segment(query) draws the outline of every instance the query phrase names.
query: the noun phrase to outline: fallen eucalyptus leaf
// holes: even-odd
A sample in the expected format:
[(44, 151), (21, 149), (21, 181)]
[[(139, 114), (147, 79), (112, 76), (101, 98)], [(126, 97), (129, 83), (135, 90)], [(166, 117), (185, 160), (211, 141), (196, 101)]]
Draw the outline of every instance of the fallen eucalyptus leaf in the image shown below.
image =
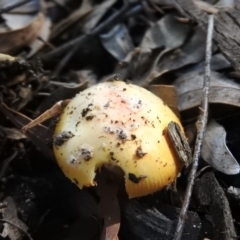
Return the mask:
[[(139, 47), (141, 52), (138, 60), (137, 65), (133, 79), (136, 79), (137, 83), (146, 81), (146, 76), (150, 74), (151, 71), (160, 60), (161, 57), (166, 53), (181, 46), (186, 39), (189, 32), (189, 26), (181, 23), (177, 21), (174, 14), (168, 14), (155, 23), (146, 33)], [(158, 49), (162, 50), (157, 54), (152, 54), (153, 50)]]
[(183, 24), (176, 20), (175, 15), (176, 14), (168, 14), (155, 23), (145, 34), (145, 35), (139, 47), (140, 47), (142, 52), (151, 52), (152, 50), (153, 49), (158, 48), (164, 46), (168, 51), (179, 46), (181, 46), (186, 38), (189, 31), (189, 26), (185, 24)]
[[(215, 71), (224, 70), (224, 69), (232, 67), (231, 63), (228, 61), (222, 53), (216, 53), (218, 54), (214, 54), (211, 59), (211, 70)], [(187, 66), (184, 68), (180, 69), (176, 72), (176, 76), (179, 77), (185, 74), (192, 72), (200, 72), (205, 70), (205, 62), (203, 61), (197, 64)]]
[(223, 126), (212, 120), (211, 121), (208, 125), (206, 130), (201, 153), (202, 158), (215, 169), (228, 175), (234, 175), (239, 173), (240, 172), (240, 168), (239, 164), (231, 153), (226, 145), (226, 132)]
[[(35, 39), (36, 39), (45, 21), (45, 15), (41, 12), (42, 8), (40, 0), (36, 0), (34, 1), (30, 1), (16, 7), (5, 13), (1, 14), (1, 16), (4, 22), (0, 27), (0, 52), (5, 53), (15, 53), (20, 47), (26, 46), (30, 43)], [(21, 3), (21, 0), (2, 0), (0, 3), (0, 9), (4, 9), (9, 7), (15, 4)]]
[[(204, 74), (203, 72), (192, 72), (179, 77), (174, 83), (178, 93), (178, 107), (180, 111), (186, 110), (200, 105), (202, 97), (202, 93)], [(219, 73), (211, 71), (211, 77), (209, 95), (209, 103), (218, 103), (227, 104), (235, 106), (240, 107), (240, 85), (237, 83), (227, 78), (223, 75)]]
[(133, 52), (134, 46), (130, 36), (128, 32), (128, 30), (124, 24), (118, 24), (109, 31), (108, 33), (100, 35), (100, 38), (103, 45), (108, 52), (119, 61), (123, 61), (132, 50)]
[(153, 70), (146, 80), (145, 79), (146, 83), (151, 83), (155, 79), (161, 76), (165, 73), (175, 70), (188, 65), (191, 64), (198, 63), (204, 60), (205, 52), (205, 43), (206, 35), (201, 28), (196, 28), (194, 33), (192, 37), (180, 48), (173, 52), (164, 55)]
[(26, 46), (34, 40), (38, 36), (39, 32), (40, 31), (45, 20), (44, 14), (40, 13), (31, 21), (29, 25), (21, 29), (14, 30), (0, 33), (0, 52), (5, 53), (13, 53), (17, 51), (19, 49), (24, 46)]

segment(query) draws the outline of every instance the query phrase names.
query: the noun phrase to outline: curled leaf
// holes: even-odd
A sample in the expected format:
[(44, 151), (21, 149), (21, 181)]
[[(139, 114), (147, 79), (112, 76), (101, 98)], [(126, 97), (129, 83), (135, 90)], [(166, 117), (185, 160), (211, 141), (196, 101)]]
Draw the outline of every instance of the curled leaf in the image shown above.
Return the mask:
[(215, 169), (226, 174), (231, 175), (237, 174), (240, 172), (240, 168), (239, 164), (231, 153), (226, 145), (226, 132), (223, 126), (212, 120), (207, 127), (207, 129), (205, 133), (205, 140), (204, 138), (201, 154), (202, 158)]

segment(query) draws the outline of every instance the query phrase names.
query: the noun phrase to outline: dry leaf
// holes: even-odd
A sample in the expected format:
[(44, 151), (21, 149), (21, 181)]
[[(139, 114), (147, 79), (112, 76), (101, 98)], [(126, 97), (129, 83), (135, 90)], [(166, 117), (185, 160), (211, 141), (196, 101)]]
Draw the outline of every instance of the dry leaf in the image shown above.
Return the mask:
[[(160, 59), (166, 53), (181, 46), (185, 41), (190, 29), (189, 26), (178, 22), (175, 18), (175, 14), (168, 14), (162, 18), (157, 22), (146, 32), (144, 37), (140, 45), (141, 52), (137, 63), (137, 67), (135, 71), (134, 79), (139, 83), (139, 80), (141, 85), (148, 80), (146, 80), (147, 76), (151, 75), (151, 72), (159, 61), (162, 62)], [(164, 49), (164, 51), (160, 51), (160, 53), (152, 56), (152, 51), (155, 49)]]
[[(14, 201), (11, 197), (7, 197), (4, 201), (6, 202), (7, 206), (7, 207), (0, 210), (2, 216), (5, 221), (6, 219), (6, 223), (3, 224), (4, 226), (3, 230), (0, 235), (1, 236), (5, 238), (9, 238), (11, 240), (19, 240), (24, 239), (24, 235), (23, 237), (22, 232), (26, 232), (27, 233), (28, 228), (26, 224), (21, 221), (18, 217), (18, 211), (16, 205)], [(12, 224), (7, 223), (7, 221), (11, 222)], [(13, 226), (16, 225), (17, 227)]]
[(108, 33), (100, 35), (100, 38), (103, 45), (108, 52), (119, 61), (123, 61), (134, 48), (130, 35), (129, 36), (128, 30), (124, 24), (118, 24), (109, 31)]
[(8, 53), (10, 54), (15, 52), (19, 49), (24, 46), (26, 46), (34, 40), (38, 35), (44, 23), (45, 19), (44, 15), (40, 12), (32, 21), (28, 26), (22, 29), (15, 30), (6, 32), (0, 34), (0, 52), (3, 53)]
[(156, 78), (160, 77), (161, 76), (165, 73), (175, 70), (190, 64), (198, 63), (204, 59), (205, 53), (205, 41), (206, 37), (204, 32), (200, 28), (196, 28), (194, 33), (192, 37), (180, 48), (175, 51), (168, 54), (164, 55), (153, 70), (151, 74), (148, 78), (147, 82), (151, 82)]
[(158, 48), (164, 46), (165, 48), (165, 52), (175, 48), (182, 45), (184, 40), (185, 40), (190, 29), (188, 25), (183, 24), (177, 21), (175, 17), (175, 14), (168, 14), (155, 23), (153, 25), (145, 34), (141, 43), (140, 46), (139, 46), (142, 52), (151, 52), (152, 50), (153, 49)]
[[(211, 64), (211, 70), (215, 71), (222, 70), (232, 67), (231, 63), (228, 61), (222, 53), (217, 53), (212, 56), (210, 66)], [(192, 72), (203, 72), (205, 69), (205, 61), (200, 62), (200, 63), (187, 66), (182, 69), (180, 69), (176, 72), (176, 76), (179, 77), (185, 74)]]
[(206, 130), (201, 153), (202, 158), (215, 169), (226, 174), (231, 175), (237, 174), (240, 172), (240, 168), (239, 164), (232, 154), (231, 153), (226, 145), (226, 132), (224, 128), (219, 124), (212, 120), (211, 121), (208, 125)]
[[(1, 16), (4, 20), (5, 25), (5, 29), (3, 24), (1, 27), (0, 32), (3, 32), (11, 30), (11, 31), (25, 28), (26, 27), (31, 24), (31, 23), (37, 15), (38, 13), (41, 9), (41, 1), (39, 0), (33, 0), (35, 1), (30, 1), (26, 2), (26, 3), (14, 8), (11, 10), (5, 13), (1, 14)], [(20, 0), (1, 0), (0, 3), (0, 9), (3, 9), (19, 3), (23, 1)]]
[[(180, 111), (186, 110), (200, 105), (202, 96), (202, 92), (204, 73), (194, 72), (183, 75), (174, 82), (178, 93), (178, 107)], [(218, 103), (227, 104), (235, 106), (240, 107), (240, 85), (227, 78), (223, 75), (219, 73), (215, 72), (211, 72), (211, 76), (209, 96), (209, 103)]]

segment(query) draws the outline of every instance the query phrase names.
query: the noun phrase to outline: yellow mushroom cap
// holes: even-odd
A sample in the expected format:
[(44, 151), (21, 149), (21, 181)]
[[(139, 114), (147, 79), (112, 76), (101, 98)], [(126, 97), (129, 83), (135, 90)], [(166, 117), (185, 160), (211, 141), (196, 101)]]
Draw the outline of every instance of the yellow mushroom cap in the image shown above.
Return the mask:
[(161, 99), (145, 89), (135, 85), (129, 84), (118, 81), (100, 83), (81, 92), (74, 97), (67, 106), (61, 115), (55, 130), (54, 143), (54, 152), (59, 165), (65, 175), (80, 187), (97, 185), (94, 181), (96, 169), (104, 165), (111, 165), (120, 167), (123, 171), (125, 175), (125, 182), (126, 190), (130, 198), (142, 196), (158, 191), (175, 180), (182, 167), (182, 163), (178, 159), (167, 137), (166, 130), (170, 120), (182, 125), (179, 120), (169, 107), (165, 105)]

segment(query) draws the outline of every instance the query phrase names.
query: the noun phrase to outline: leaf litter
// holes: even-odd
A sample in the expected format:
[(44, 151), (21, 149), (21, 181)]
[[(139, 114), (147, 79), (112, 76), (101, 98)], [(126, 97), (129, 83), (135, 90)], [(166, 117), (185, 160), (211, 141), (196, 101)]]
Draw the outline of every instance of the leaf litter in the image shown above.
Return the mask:
[(208, 125), (205, 134), (205, 138), (203, 142), (203, 145), (201, 154), (204, 160), (209, 164), (215, 169), (226, 174), (231, 175), (237, 174), (240, 172), (240, 168), (239, 164), (235, 158), (233, 156), (226, 145), (226, 132), (222, 126), (216, 122), (212, 120), (211, 121)]
[[(190, 130), (192, 148), (196, 137), (196, 128), (193, 120), (192, 109), (196, 113), (201, 102), (203, 80), (206, 34), (202, 25), (185, 15), (181, 4), (171, 1), (123, 1), (117, 0), (95, 1), (45, 1), (42, 6), (39, 1), (27, 1), (21, 5), (21, 0), (1, 1), (0, 44), (0, 52), (10, 54), (18, 58), (0, 54), (0, 98), (1, 102), (0, 135), (0, 153), (2, 164), (6, 162), (13, 153), (18, 153), (9, 163), (1, 166), (4, 170), (4, 176), (1, 180), (1, 202), (14, 196), (15, 205), (9, 204), (10, 211), (17, 212), (24, 194), (18, 192), (16, 188), (30, 189), (37, 194), (32, 200), (31, 209), (25, 202), (26, 213), (13, 217), (24, 224), (23, 230), (34, 239), (105, 239), (138, 239), (148, 234), (164, 239), (171, 239), (178, 216), (178, 210), (181, 206), (187, 179), (188, 169), (184, 170), (177, 184), (177, 193), (173, 199), (171, 191), (165, 191), (137, 200), (128, 200), (122, 190), (116, 194), (116, 189), (106, 182), (95, 192), (89, 189), (81, 191), (70, 184), (64, 187), (66, 179), (62, 179), (54, 192), (51, 187), (62, 175), (55, 164), (51, 148), (51, 141), (56, 118), (32, 129), (25, 135), (19, 131), (24, 125), (49, 108), (57, 101), (70, 98), (90, 85), (111, 79), (114, 74), (120, 74), (123, 79), (145, 87), (164, 100), (181, 119), (183, 123), (192, 123), (185, 128)], [(195, 191), (191, 211), (188, 216), (196, 222), (197, 229), (187, 223), (183, 239), (197, 239), (200, 235), (210, 239), (224, 238), (230, 233), (235, 236), (232, 223), (230, 230), (226, 229), (226, 221), (232, 222), (231, 207), (235, 222), (240, 222), (239, 216), (235, 216), (234, 211), (239, 211), (239, 207), (229, 204), (223, 192), (235, 200), (239, 199), (238, 186), (235, 182), (240, 182), (239, 165), (240, 153), (235, 151), (238, 141), (230, 141), (229, 137), (237, 126), (236, 120), (232, 125), (232, 129), (225, 127), (228, 120), (240, 107), (238, 71), (233, 63), (219, 47), (214, 44), (211, 65), (211, 80), (209, 102), (211, 112), (201, 154), (200, 167), (197, 181), (200, 183), (201, 191)], [(79, 191), (82, 197), (90, 200), (82, 202), (82, 208), (95, 210), (75, 220), (66, 216), (68, 206), (56, 201), (51, 205), (51, 199), (61, 199), (65, 189), (73, 200), (75, 192)], [(0, 231), (1, 237), (6, 236), (10, 239), (22, 238), (27, 235), (13, 227)], [(205, 199), (209, 189), (205, 187), (210, 178), (215, 190), (208, 197), (212, 199), (222, 196), (222, 203), (215, 200), (210, 203)], [(217, 5), (222, 4), (215, 5), (196, 5), (205, 12), (207, 6), (217, 10), (215, 16), (225, 10)], [(29, 184), (40, 176), (46, 179), (46, 186), (39, 181), (40, 187), (32, 188)], [(222, 216), (224, 224), (220, 226), (216, 223), (217, 213), (213, 208), (218, 208)], [(34, 227), (25, 220), (35, 214), (38, 223)], [(75, 201), (70, 207), (72, 212), (80, 206)], [(14, 187), (10, 184), (14, 179), (21, 179)], [(163, 202), (172, 208), (158, 208)], [(27, 185), (21, 184), (27, 176), (30, 180)], [(206, 164), (210, 164), (213, 168), (205, 170)], [(59, 225), (52, 224), (58, 218)], [(44, 201), (43, 194), (50, 202)], [(239, 227), (236, 223), (235, 228), (239, 232)], [(86, 232), (93, 228), (92, 234)], [(139, 228), (143, 234), (139, 236)], [(219, 115), (224, 121), (218, 120)], [(234, 181), (228, 176), (234, 176)], [(12, 192), (5, 189), (15, 189)], [(16, 236), (11, 232), (16, 230)], [(51, 168), (53, 174), (48, 173)], [(200, 201), (194, 200), (200, 197)]]
[[(188, 73), (180, 77), (173, 82), (177, 90), (179, 98), (178, 101), (178, 107), (180, 111), (183, 111), (195, 107), (199, 105), (201, 101), (201, 96), (203, 80), (203, 72), (191, 72), (193, 73)], [(236, 82), (226, 77), (222, 74), (217, 72), (212, 71), (211, 76), (210, 90), (209, 101), (211, 103), (216, 103), (227, 104), (239, 107), (240, 105), (240, 85)]]

